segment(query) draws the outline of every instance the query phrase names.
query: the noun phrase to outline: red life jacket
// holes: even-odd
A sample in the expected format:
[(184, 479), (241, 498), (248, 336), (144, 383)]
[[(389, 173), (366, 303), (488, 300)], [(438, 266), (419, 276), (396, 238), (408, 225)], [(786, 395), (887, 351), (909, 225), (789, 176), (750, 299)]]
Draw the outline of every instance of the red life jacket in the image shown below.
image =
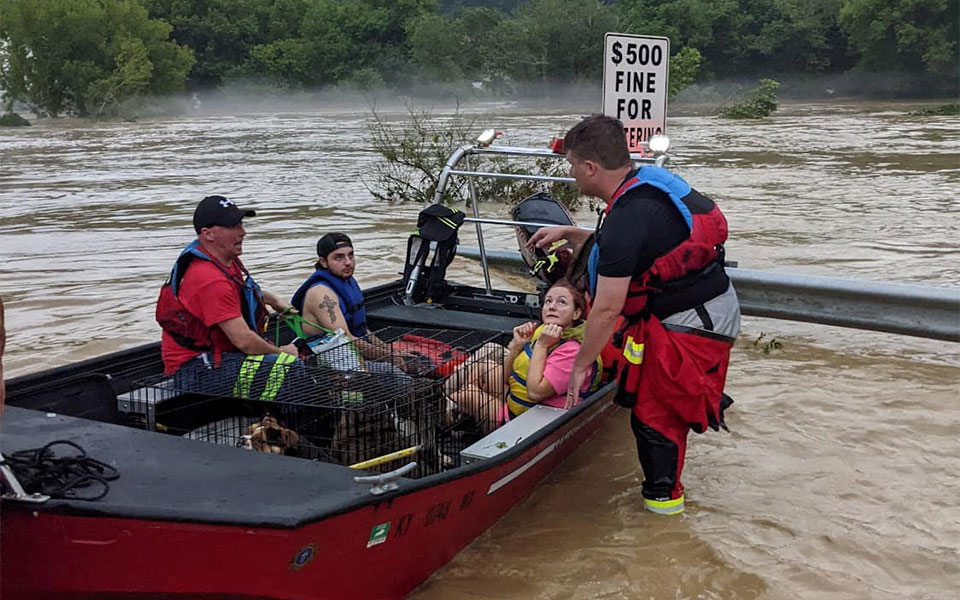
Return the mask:
[(227, 279), (236, 285), (240, 296), (242, 316), (249, 327), (262, 336), (267, 324), (267, 313), (261, 290), (240, 261), (235, 259), (245, 276), (244, 281), (226, 271), (217, 261), (210, 258), (200, 248), (195, 240), (182, 251), (175, 264), (168, 279), (161, 288), (156, 307), (156, 320), (163, 330), (179, 345), (198, 352), (214, 351), (217, 363), (222, 352), (236, 350), (233, 345), (219, 327), (207, 327), (202, 320), (191, 313), (178, 299), (180, 285), (190, 263), (195, 259), (205, 260), (215, 265)]
[(453, 373), (454, 369), (469, 358), (469, 354), (442, 341), (411, 334), (406, 334), (392, 344), (393, 351), (400, 355), (405, 355), (411, 360), (417, 359), (417, 364), (410, 364), (411, 369), (424, 374), (442, 377), (448, 376)]
[[(732, 343), (719, 339), (665, 330), (658, 317), (689, 309), (708, 299), (697, 286), (707, 287), (712, 298), (726, 291), (729, 281), (723, 271), (723, 244), (728, 239), (727, 221), (713, 201), (694, 190), (679, 177), (660, 167), (641, 167), (635, 175), (620, 185), (607, 207), (607, 214), (624, 193), (641, 185), (651, 185), (667, 193), (674, 205), (682, 215), (691, 233), (682, 243), (656, 259), (649, 269), (631, 278), (620, 324), (612, 342), (616, 349), (615, 363), (611, 365), (619, 380), (617, 403), (631, 408), (642, 422), (650, 404), (665, 406), (699, 433), (722, 422), (722, 393)], [(608, 360), (614, 362), (613, 352), (607, 353)], [(691, 307), (690, 298), (699, 298)]]
[(622, 314), (629, 318), (643, 315), (651, 299), (658, 294), (678, 289), (692, 283), (703, 271), (711, 268), (722, 267), (723, 247), (728, 235), (728, 226), (725, 218), (713, 201), (692, 189), (682, 178), (660, 167), (645, 166), (638, 169), (637, 173), (622, 184), (614, 194), (606, 209), (607, 215), (619, 198), (628, 191), (643, 185), (650, 185), (664, 191), (684, 218), (690, 232), (689, 237), (676, 247), (657, 259), (648, 270), (632, 278)]

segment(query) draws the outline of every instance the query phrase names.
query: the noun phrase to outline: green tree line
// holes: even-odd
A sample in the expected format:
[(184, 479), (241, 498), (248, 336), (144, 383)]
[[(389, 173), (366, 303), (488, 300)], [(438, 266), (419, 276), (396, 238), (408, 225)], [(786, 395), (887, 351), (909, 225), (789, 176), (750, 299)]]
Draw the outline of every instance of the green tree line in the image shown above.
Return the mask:
[(210, 89), (241, 79), (295, 88), (341, 85), (406, 89), (428, 82), (467, 86), (477, 81), (486, 93), (515, 93), (531, 86), (561, 81), (592, 83), (600, 81), (603, 34), (610, 31), (665, 36), (671, 38), (671, 92), (697, 80), (768, 77), (789, 74), (837, 74), (853, 70), (919, 75), (918, 93), (957, 93), (959, 3), (955, 0), (763, 0), (535, 0), (521, 1), (417, 0), (0, 0), (0, 86), (8, 107), (15, 101), (27, 102), (47, 114), (99, 115), (115, 109), (125, 98), (184, 89)]

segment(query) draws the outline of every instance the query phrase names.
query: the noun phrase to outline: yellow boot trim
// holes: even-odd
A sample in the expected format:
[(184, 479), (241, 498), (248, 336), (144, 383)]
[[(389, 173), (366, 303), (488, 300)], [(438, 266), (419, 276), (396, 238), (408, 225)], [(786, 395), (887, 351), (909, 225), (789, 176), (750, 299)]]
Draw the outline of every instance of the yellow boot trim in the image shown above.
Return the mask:
[(684, 496), (678, 497), (680, 498), (662, 501), (648, 499), (644, 498), (644, 504), (647, 509), (657, 514), (670, 515), (681, 514), (684, 510)]

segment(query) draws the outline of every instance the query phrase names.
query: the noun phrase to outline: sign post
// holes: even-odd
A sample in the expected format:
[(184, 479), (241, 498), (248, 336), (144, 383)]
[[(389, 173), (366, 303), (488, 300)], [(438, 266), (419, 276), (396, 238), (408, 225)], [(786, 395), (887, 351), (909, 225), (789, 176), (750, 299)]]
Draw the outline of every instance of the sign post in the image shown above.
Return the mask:
[(641, 144), (653, 136), (665, 133), (668, 89), (669, 63), (669, 38), (613, 33), (606, 33), (604, 42), (603, 114), (622, 121), (630, 152), (642, 152)]

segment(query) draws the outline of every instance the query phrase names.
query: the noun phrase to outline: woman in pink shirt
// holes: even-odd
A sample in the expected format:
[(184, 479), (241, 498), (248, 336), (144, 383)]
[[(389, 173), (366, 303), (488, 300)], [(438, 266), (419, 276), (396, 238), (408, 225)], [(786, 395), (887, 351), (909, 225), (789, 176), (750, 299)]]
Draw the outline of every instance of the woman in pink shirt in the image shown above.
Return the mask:
[[(559, 280), (545, 294), (541, 315), (542, 323), (528, 322), (515, 328), (502, 365), (490, 360), (496, 349), (483, 348), (463, 366), (462, 376), (455, 375), (448, 380), (448, 397), (462, 411), (487, 424), (486, 429), (490, 429), (538, 404), (563, 408), (569, 377), (583, 337), (585, 305), (584, 295), (566, 280)], [(582, 393), (587, 393), (595, 384), (600, 372), (597, 367), (593, 376), (586, 379)], [(509, 374), (505, 382), (504, 373)]]

